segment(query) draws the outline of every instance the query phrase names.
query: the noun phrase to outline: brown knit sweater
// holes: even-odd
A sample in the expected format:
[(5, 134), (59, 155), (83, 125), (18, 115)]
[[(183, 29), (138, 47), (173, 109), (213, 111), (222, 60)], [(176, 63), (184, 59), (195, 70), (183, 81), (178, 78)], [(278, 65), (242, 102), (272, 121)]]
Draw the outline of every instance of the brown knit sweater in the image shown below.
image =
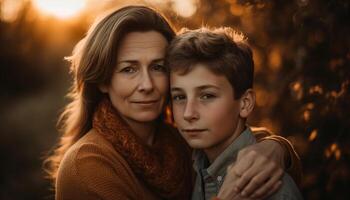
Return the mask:
[[(80, 200), (78, 199), (87, 200), (97, 199), (110, 200), (124, 199), (143, 200), (151, 200), (162, 199), (147, 188), (136, 176), (126, 161), (114, 148), (112, 144), (95, 131), (91, 130), (67, 151), (60, 165), (56, 185), (56, 200)], [(190, 182), (188, 188), (191, 192), (191, 183)]]

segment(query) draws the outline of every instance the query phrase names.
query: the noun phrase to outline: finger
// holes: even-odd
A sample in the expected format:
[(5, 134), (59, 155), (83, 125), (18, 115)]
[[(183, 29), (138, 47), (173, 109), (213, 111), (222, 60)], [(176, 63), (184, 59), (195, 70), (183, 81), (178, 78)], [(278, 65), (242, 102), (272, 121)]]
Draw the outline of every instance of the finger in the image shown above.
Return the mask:
[(230, 165), (229, 166), (227, 169), (227, 174), (223, 183), (220, 189), (217, 197), (220, 199), (238, 199), (238, 197), (240, 193), (236, 187), (234, 186), (236, 185), (235, 182), (238, 178), (238, 177), (234, 172), (234, 170), (231, 171), (233, 172), (228, 173), (234, 166), (234, 164)]
[(265, 184), (257, 189), (255, 191), (251, 197), (254, 198), (261, 198), (269, 193), (277, 183), (281, 181), (279, 180), (282, 178), (284, 171), (282, 170), (278, 170), (278, 171), (274, 176), (267, 180)]
[(232, 164), (227, 167), (227, 171), (225, 179), (223, 185), (225, 184), (229, 184), (235, 193), (239, 194), (240, 192), (241, 191), (237, 188), (236, 184), (237, 185), (236, 183), (240, 176), (237, 173), (235, 169), (235, 164), (237, 163), (234, 163)]
[(239, 176), (242, 176), (244, 172), (250, 168), (250, 167), (254, 162), (254, 158), (256, 153), (254, 152), (249, 152), (249, 154), (245, 154), (246, 151), (243, 151), (239, 153), (237, 159), (235, 163), (235, 166), (231, 169), (234, 169), (236, 174)]
[[(253, 177), (260, 173), (261, 173), (262, 169), (264, 171), (269, 171), (269, 173), (272, 173), (268, 170), (270, 170), (270, 167), (267, 167), (267, 165), (265, 163), (267, 159), (263, 157), (260, 157), (256, 158), (256, 153), (251, 153), (245, 158), (253, 161), (249, 167), (249, 168), (247, 167), (242, 175), (237, 181), (237, 187), (241, 190), (243, 190), (246, 186), (250, 182)], [(268, 163), (268, 166), (271, 166), (271, 163)], [(265, 166), (263, 169), (260, 167)]]
[(238, 192), (247, 184), (247, 181), (243, 180), (241, 180), (241, 177), (244, 172), (244, 171), (249, 169), (253, 162), (252, 159), (248, 159), (241, 160), (241, 162), (236, 162), (235, 165), (234, 165), (227, 170), (227, 173), (226, 178), (230, 176), (233, 180), (234, 178), (234, 185), (233, 183), (234, 189), (237, 193)]
[(230, 164), (227, 168), (227, 172), (228, 172), (234, 167), (234, 163), (232, 164)]
[(272, 174), (273, 173), (268, 170), (264, 170), (266, 171), (262, 171), (256, 175), (252, 174), (255, 173), (256, 172), (249, 172), (253, 175), (249, 175), (251, 176), (250, 180), (247, 185), (246, 185), (242, 191), (242, 196), (248, 196), (252, 195), (253, 192), (264, 185), (266, 181), (270, 178), (271, 178)]
[(267, 165), (266, 166), (264, 170), (262, 170), (259, 168), (253, 168), (253, 166), (249, 172), (250, 173), (251, 173), (250, 177), (252, 177), (249, 182), (244, 188), (242, 194), (246, 195), (250, 195), (256, 190), (261, 187), (270, 179), (273, 181), (277, 182), (281, 177), (283, 173), (283, 170), (277, 167), (278, 166), (274, 163), (272, 162)]
[(256, 172), (251, 166), (246, 172), (245, 171), (241, 177), (239, 177), (239, 178), (236, 182), (236, 186), (239, 190), (243, 191), (249, 183), (256, 173)]

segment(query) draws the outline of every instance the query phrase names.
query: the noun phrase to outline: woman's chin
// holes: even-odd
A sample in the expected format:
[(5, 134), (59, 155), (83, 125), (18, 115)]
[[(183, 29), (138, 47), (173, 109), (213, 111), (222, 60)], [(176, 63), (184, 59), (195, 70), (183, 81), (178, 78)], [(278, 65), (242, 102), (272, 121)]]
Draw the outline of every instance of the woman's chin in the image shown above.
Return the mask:
[(132, 116), (132, 118), (131, 119), (135, 121), (140, 122), (146, 123), (155, 121), (160, 115), (160, 113), (156, 112), (145, 112)]

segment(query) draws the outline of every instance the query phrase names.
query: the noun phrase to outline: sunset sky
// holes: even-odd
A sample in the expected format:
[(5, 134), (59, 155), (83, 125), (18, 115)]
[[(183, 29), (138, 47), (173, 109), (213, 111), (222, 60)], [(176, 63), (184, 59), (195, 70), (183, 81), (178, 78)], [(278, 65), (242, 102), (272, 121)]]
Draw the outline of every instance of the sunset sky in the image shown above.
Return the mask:
[(183, 17), (188, 17), (192, 16), (195, 12), (197, 8), (199, 1), (197, 0), (143, 0), (145, 1), (137, 0), (126, 1), (118, 0), (3, 0), (1, 4), (1, 18), (6, 21), (10, 21), (15, 19), (23, 3), (31, 2), (33, 6), (41, 15), (49, 17), (54, 17), (63, 20), (69, 20), (74, 18), (78, 16), (84, 12), (97, 12), (106, 8), (113, 4), (121, 5), (127, 3), (145, 3), (157, 7), (167, 7), (170, 5), (174, 12)]

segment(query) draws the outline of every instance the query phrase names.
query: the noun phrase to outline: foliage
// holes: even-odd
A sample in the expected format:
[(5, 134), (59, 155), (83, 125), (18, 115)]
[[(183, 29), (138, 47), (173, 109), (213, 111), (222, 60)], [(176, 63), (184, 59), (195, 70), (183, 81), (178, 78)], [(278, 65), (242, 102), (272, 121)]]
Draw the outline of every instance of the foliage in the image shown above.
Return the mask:
[[(257, 107), (249, 123), (256, 125), (266, 126), (275, 132), (289, 138), (295, 146), (301, 157), (304, 168), (304, 177), (301, 187), (305, 199), (348, 199), (347, 188), (350, 179), (349, 175), (350, 143), (349, 137), (350, 129), (350, 100), (349, 96), (350, 74), (349, 62), (350, 58), (349, 2), (345, 0), (296, 0), (292, 1), (272, 0), (200, 0), (196, 5), (196, 12), (190, 17), (185, 18), (171, 10), (171, 0), (164, 6), (158, 6), (174, 23), (177, 28), (183, 27), (196, 28), (202, 25), (215, 26), (231, 26), (246, 34), (254, 51), (255, 71), (255, 89), (257, 93)], [(1, 166), (2, 176), (0, 184), (4, 185), (0, 194), (0, 199), (25, 199), (52, 198), (48, 190), (49, 184), (43, 177), (40, 157), (57, 141), (57, 132), (55, 126), (59, 109), (64, 105), (64, 93), (69, 89), (68, 64), (62, 60), (71, 53), (73, 46), (83, 35), (87, 28), (89, 12), (84, 14), (73, 22), (62, 21), (52, 18), (41, 17), (32, 7), (31, 3), (25, 3), (15, 21), (10, 22), (0, 21), (0, 87), (2, 91), (0, 102), (0, 124), (2, 128), (1, 151), (1, 157), (6, 164)], [(110, 1), (109, 7), (121, 5), (121, 1)]]

